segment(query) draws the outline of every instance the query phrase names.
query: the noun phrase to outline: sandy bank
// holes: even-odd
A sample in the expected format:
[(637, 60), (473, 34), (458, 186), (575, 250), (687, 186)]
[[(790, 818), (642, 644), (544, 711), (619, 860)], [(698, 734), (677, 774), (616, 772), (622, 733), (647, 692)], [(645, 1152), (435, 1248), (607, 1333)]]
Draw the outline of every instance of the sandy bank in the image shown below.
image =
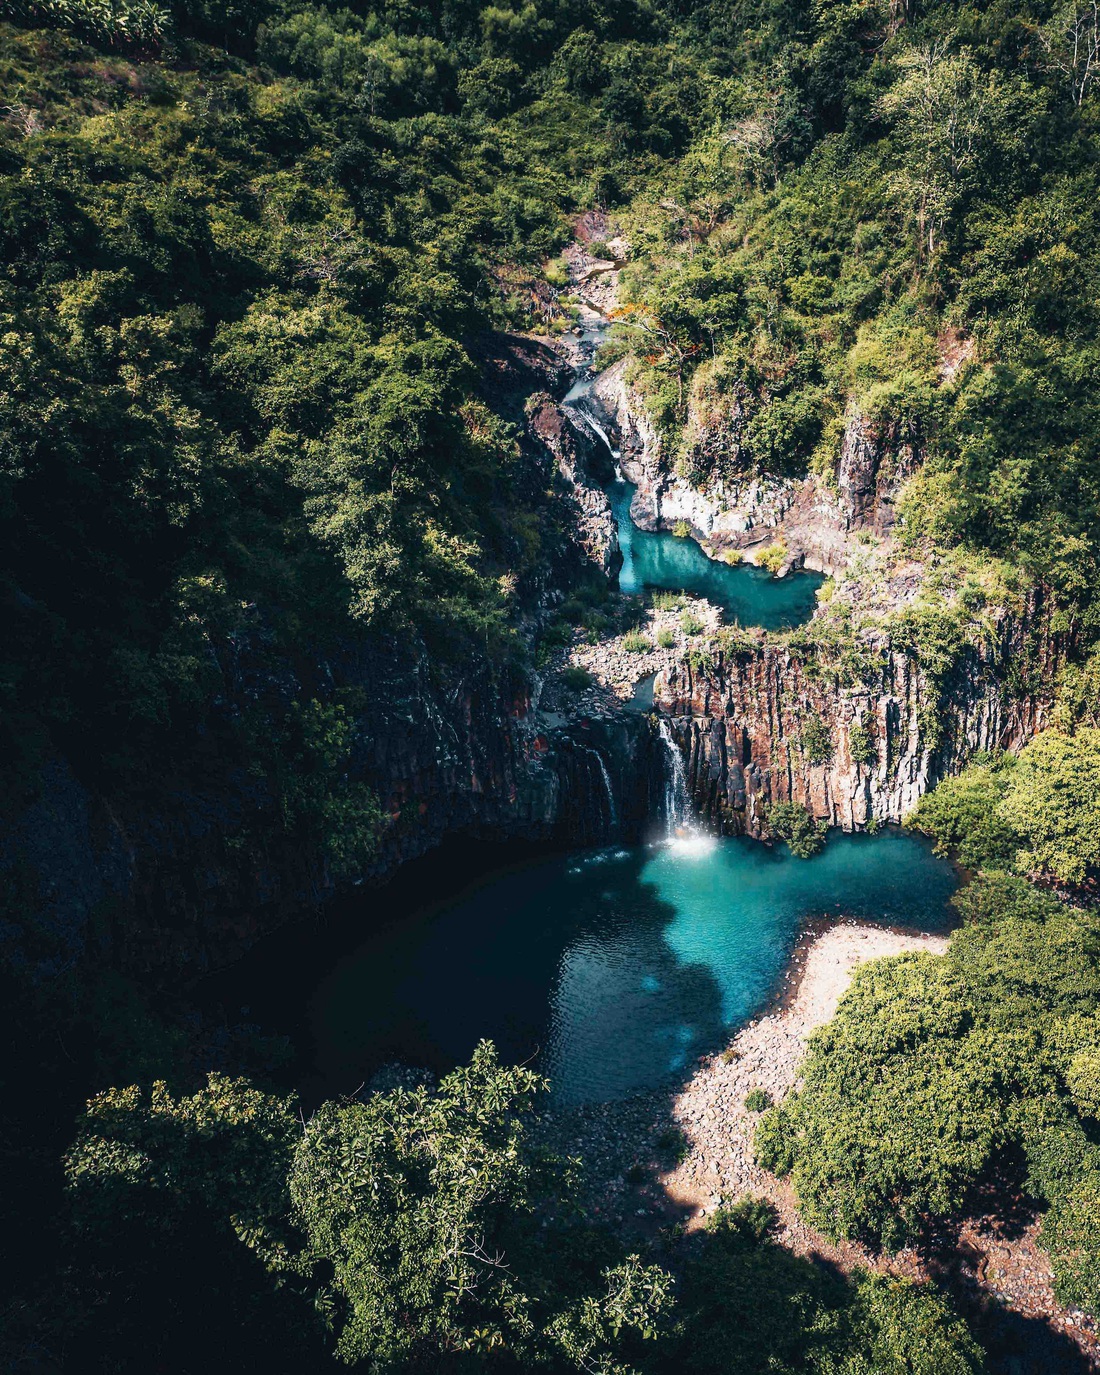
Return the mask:
[[(735, 1036), (726, 1054), (707, 1061), (674, 1100), (671, 1113), (689, 1140), (691, 1151), (679, 1166), (661, 1177), (666, 1191), (677, 1204), (699, 1210), (713, 1208), (721, 1198), (752, 1192), (786, 1204), (785, 1188), (753, 1163), (751, 1139), (757, 1116), (744, 1108), (744, 1098), (753, 1088), (764, 1088), (777, 1102), (796, 1084), (808, 1034), (832, 1018), (857, 966), (869, 960), (919, 950), (942, 954), (947, 945), (947, 937), (898, 932), (867, 924), (848, 923), (831, 927), (804, 945), (791, 973), (791, 991), (776, 1010), (749, 1024)], [(785, 1221), (798, 1225), (785, 1206), (781, 1208)]]

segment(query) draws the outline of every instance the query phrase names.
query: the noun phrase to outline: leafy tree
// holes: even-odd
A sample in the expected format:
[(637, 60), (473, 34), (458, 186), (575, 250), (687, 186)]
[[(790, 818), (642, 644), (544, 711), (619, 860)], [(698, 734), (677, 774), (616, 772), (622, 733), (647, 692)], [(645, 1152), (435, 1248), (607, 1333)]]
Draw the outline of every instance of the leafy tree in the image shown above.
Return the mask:
[(1013, 756), (1005, 755), (987, 759), (975, 757), (960, 776), (942, 780), (933, 791), (924, 796), (905, 823), (932, 836), (936, 853), (946, 855), (954, 851), (964, 868), (976, 870), (982, 867), (1012, 868), (1020, 842), (1020, 835), (1001, 815), (1000, 806), (1010, 782), (1015, 761)]
[(1049, 67), (1065, 81), (1075, 105), (1080, 106), (1100, 71), (1100, 7), (1095, 0), (1069, 0), (1056, 7), (1048, 22), (1039, 27), (1038, 32)]
[(1066, 883), (1080, 883), (1100, 865), (1100, 730), (1086, 726), (1070, 737), (1054, 730), (1042, 732), (1021, 751), (997, 815), (1020, 835), (1024, 846), (1016, 860), (1023, 869), (1039, 869)]
[(81, 1229), (105, 1228), (118, 1216), (136, 1217), (168, 1232), (198, 1206), (225, 1220), (248, 1245), (262, 1245), (267, 1219), (286, 1212), (286, 1176), (295, 1132), (291, 1101), (266, 1095), (243, 1080), (211, 1073), (205, 1089), (178, 1099), (161, 1080), (146, 1092), (138, 1086), (103, 1091), (90, 1101), (78, 1138), (66, 1157), (66, 1171)]
[(531, 1070), (500, 1066), (490, 1045), (481, 1043), (469, 1066), (444, 1078), (437, 1092), (399, 1090), (354, 1104), (326, 1103), (307, 1126), (290, 1172), (290, 1193), (313, 1252), (331, 1266), (339, 1354), (347, 1361), (367, 1360), (382, 1370), (438, 1361), (446, 1352), (469, 1352), (484, 1360), (508, 1354), (525, 1362), (563, 1360), (584, 1368), (624, 1369), (616, 1352), (633, 1337), (651, 1336), (670, 1299), (669, 1277), (631, 1255), (595, 1273), (591, 1290), (582, 1287), (590, 1269), (555, 1266), (553, 1250), (568, 1244), (555, 1227), (536, 1247), (537, 1207), (558, 1196), (554, 1210), (568, 1206), (568, 1178), (547, 1168), (528, 1142), (528, 1114), (545, 1085)]
[[(163, 1082), (104, 1091), (91, 1099), (65, 1163), (73, 1226), (67, 1237), (65, 1342), (81, 1353), (105, 1353), (116, 1370), (139, 1372), (152, 1361), (167, 1369), (192, 1369), (224, 1361), (257, 1358), (270, 1370), (308, 1370), (323, 1354), (323, 1333), (295, 1292), (293, 1261), (301, 1242), (288, 1226), (287, 1173), (299, 1127), (290, 1100), (268, 1095), (244, 1080), (213, 1073), (196, 1093), (175, 1096)], [(275, 1289), (264, 1270), (270, 1268), (291, 1281), (291, 1286)]]
[(856, 1237), (894, 1249), (924, 1236), (928, 1228), (966, 1215), (977, 1185), (1022, 1158), (1029, 1188), (1048, 1205), (1042, 1229), (1061, 1299), (1095, 1311), (1100, 1305), (1100, 1251), (1090, 1213), (1100, 1162), (1090, 1129), (1100, 990), (1096, 957), (1100, 935), (1095, 912), (1070, 908), (1019, 878), (994, 874), (975, 879), (956, 899), (968, 923), (954, 935), (946, 956), (912, 955), (871, 963), (858, 971), (832, 1022), (814, 1035), (804, 1069), (804, 1087), (763, 1118), (756, 1140), (757, 1154), (768, 1167), (791, 1175), (807, 1218), (830, 1235)]
[(773, 838), (786, 842), (794, 855), (800, 858), (808, 858), (820, 852), (824, 846), (827, 830), (826, 823), (817, 821), (805, 807), (793, 802), (781, 802), (770, 805), (767, 812), (767, 824)]
[(752, 1375), (763, 1370), (780, 1372), (808, 1371), (831, 1375), (868, 1375), (882, 1371), (910, 1375), (975, 1375), (984, 1369), (983, 1355), (947, 1302), (928, 1288), (881, 1276), (858, 1273), (848, 1282), (773, 1242), (774, 1211), (761, 1200), (745, 1199), (710, 1216), (700, 1249), (685, 1268), (678, 1368), (716, 1375)]
[(970, 52), (951, 53), (943, 41), (904, 50), (893, 63), (897, 79), (879, 101), (881, 113), (896, 122), (901, 165), (887, 181), (899, 205), (915, 226), (918, 262), (935, 254), (937, 243), (963, 191), (977, 159), (982, 138), (988, 136), (992, 110), (989, 85)]

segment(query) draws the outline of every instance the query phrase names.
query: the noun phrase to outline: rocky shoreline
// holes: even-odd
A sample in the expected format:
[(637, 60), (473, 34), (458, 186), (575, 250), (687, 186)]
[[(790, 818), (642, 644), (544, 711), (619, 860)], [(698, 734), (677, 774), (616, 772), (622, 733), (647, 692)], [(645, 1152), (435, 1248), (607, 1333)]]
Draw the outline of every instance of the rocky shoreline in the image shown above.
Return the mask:
[(1018, 1227), (1007, 1227), (994, 1208), (946, 1232), (924, 1251), (908, 1248), (891, 1257), (850, 1242), (831, 1243), (803, 1221), (792, 1186), (756, 1165), (751, 1141), (759, 1115), (744, 1106), (750, 1091), (762, 1089), (776, 1102), (796, 1087), (808, 1037), (832, 1018), (856, 968), (869, 960), (917, 952), (942, 954), (950, 937), (845, 920), (816, 924), (805, 931), (791, 959), (781, 987), (768, 1010), (738, 1031), (724, 1051), (702, 1058), (688, 1081), (670, 1093), (637, 1095), (625, 1100), (552, 1111), (543, 1128), (554, 1148), (584, 1160), (593, 1213), (639, 1244), (665, 1243), (667, 1247), (702, 1227), (713, 1211), (745, 1195), (768, 1200), (776, 1210), (776, 1241), (794, 1252), (849, 1272), (862, 1268), (947, 1286), (981, 1321), (1007, 1331), (1013, 1321), (1033, 1322), (1074, 1346), (1089, 1365), (1100, 1370), (1100, 1340), (1093, 1320), (1056, 1302), (1049, 1258), (1038, 1243), (1039, 1219), (1033, 1216)]
[[(738, 1031), (724, 1051), (702, 1058), (690, 1079), (674, 1093), (647, 1093), (619, 1101), (559, 1110), (551, 1114), (555, 1146), (584, 1158), (607, 1217), (633, 1231), (650, 1232), (672, 1222), (692, 1231), (719, 1205), (747, 1192), (774, 1201), (785, 1224), (781, 1240), (799, 1250), (808, 1250), (809, 1231), (795, 1212), (788, 1187), (754, 1163), (751, 1137), (758, 1115), (745, 1109), (744, 1100), (753, 1089), (762, 1089), (777, 1102), (796, 1085), (808, 1035), (832, 1017), (857, 965), (869, 960), (916, 951), (942, 953), (948, 945), (946, 936), (902, 931), (854, 921), (831, 922), (804, 932), (771, 1007)], [(647, 1178), (632, 1188), (629, 1179), (639, 1179), (644, 1169)]]

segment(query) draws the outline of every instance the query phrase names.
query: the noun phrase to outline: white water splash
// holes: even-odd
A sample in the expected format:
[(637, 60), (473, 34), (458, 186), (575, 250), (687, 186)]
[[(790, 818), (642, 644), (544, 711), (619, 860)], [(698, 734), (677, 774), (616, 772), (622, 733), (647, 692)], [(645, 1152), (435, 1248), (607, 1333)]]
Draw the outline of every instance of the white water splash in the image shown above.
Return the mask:
[(666, 832), (664, 847), (675, 855), (688, 859), (700, 858), (711, 852), (716, 844), (716, 838), (701, 830), (694, 820), (683, 757), (665, 718), (658, 718), (658, 732), (664, 746), (668, 763), (663, 803)]
[(717, 840), (714, 836), (698, 830), (685, 829), (684, 833), (671, 836), (663, 842), (664, 848), (673, 855), (687, 859), (699, 859), (711, 853), (717, 844)]
[(588, 407), (575, 407), (576, 412), (583, 422), (597, 434), (604, 444), (612, 458), (616, 463), (616, 473), (618, 470), (618, 461), (621, 456), (620, 451), (614, 447), (610, 438), (606, 431)]

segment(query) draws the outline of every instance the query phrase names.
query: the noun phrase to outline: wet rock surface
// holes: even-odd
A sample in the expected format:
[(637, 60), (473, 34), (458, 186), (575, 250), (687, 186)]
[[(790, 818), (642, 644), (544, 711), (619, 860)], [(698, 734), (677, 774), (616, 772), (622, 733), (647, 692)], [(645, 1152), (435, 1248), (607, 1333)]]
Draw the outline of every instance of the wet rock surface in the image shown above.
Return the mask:
[(598, 439), (578, 423), (570, 411), (562, 407), (545, 391), (531, 395), (526, 407), (527, 421), (531, 433), (554, 458), (559, 476), (564, 482), (564, 498), (572, 504), (576, 537), (589, 559), (608, 574), (615, 568), (618, 543), (615, 520), (603, 486), (613, 476), (608, 468), (606, 451)]

